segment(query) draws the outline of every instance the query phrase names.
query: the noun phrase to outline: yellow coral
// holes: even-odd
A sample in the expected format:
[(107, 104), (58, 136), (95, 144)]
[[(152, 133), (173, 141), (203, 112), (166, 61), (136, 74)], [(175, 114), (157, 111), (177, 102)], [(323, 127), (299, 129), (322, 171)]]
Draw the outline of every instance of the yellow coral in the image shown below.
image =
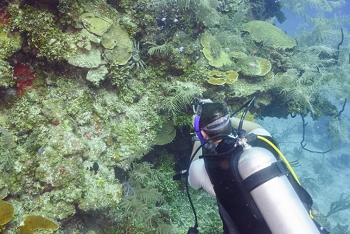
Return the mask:
[(235, 52), (231, 52), (230, 55), (230, 56), (236, 59), (241, 59), (247, 57), (247, 55), (246, 54), (242, 52), (238, 52), (234, 51)]
[(208, 81), (208, 83), (209, 83), (213, 85), (222, 85), (226, 83), (226, 79), (224, 78), (218, 78), (210, 77)]
[(269, 72), (264, 76), (268, 79), (270, 79), (274, 78), (275, 75), (274, 74), (271, 70), (270, 72)]
[(209, 76), (215, 78), (225, 78), (225, 74), (222, 72), (217, 70), (213, 70), (209, 72)]
[(232, 70), (231, 70), (224, 72), (214, 70), (209, 72), (209, 78), (208, 83), (212, 84), (213, 85), (222, 85), (226, 83), (228, 84), (232, 84), (234, 82), (238, 79), (238, 73)]
[(227, 84), (231, 84), (237, 80), (238, 78), (238, 73), (232, 70), (228, 70), (230, 71), (226, 71), (225, 74), (226, 78), (226, 82)]
[(255, 20), (242, 25), (242, 30), (250, 33), (250, 37), (255, 41), (257, 42), (261, 42), (265, 45), (270, 45), (275, 48), (280, 48), (284, 50), (286, 49), (290, 49), (296, 46), (297, 45), (295, 40), (291, 37), (285, 34), (282, 30), (267, 22)]
[[(201, 37), (201, 41), (200, 39), (201, 44), (203, 47), (203, 53), (206, 58), (211, 66), (218, 68), (222, 67), (223, 65), (227, 65), (232, 64), (232, 61), (230, 60), (230, 56), (225, 52), (222, 50), (221, 45), (217, 43), (217, 39), (212, 35), (210, 33), (206, 32)], [(212, 48), (215, 43), (215, 49)]]
[(239, 60), (239, 66), (241, 70), (239, 71), (241, 72), (245, 75), (250, 76), (263, 76), (270, 72), (271, 68), (271, 64), (269, 60), (259, 57), (253, 56), (249, 56)]
[(57, 230), (59, 226), (54, 222), (48, 219), (41, 216), (27, 216), (24, 222), (24, 226), (20, 226), (20, 230), (19, 233), (22, 234), (33, 234), (35, 230), (40, 229), (53, 230)]
[(13, 217), (14, 213), (14, 209), (11, 203), (1, 200), (0, 201), (0, 225), (3, 225), (9, 222)]

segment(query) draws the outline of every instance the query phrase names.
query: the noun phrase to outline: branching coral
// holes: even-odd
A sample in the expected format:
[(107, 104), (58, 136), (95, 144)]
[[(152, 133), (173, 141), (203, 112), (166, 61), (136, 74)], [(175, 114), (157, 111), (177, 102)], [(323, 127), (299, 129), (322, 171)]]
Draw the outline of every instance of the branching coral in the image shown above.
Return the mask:
[(315, 25), (311, 30), (307, 27), (301, 27), (302, 32), (297, 39), (300, 45), (312, 46), (317, 45), (334, 44), (334, 38), (338, 38), (337, 41), (341, 41), (341, 35), (340, 28), (347, 24), (350, 20), (350, 16), (348, 15), (336, 16), (335, 14), (334, 18), (329, 19), (322, 17), (310, 18), (311, 23)]

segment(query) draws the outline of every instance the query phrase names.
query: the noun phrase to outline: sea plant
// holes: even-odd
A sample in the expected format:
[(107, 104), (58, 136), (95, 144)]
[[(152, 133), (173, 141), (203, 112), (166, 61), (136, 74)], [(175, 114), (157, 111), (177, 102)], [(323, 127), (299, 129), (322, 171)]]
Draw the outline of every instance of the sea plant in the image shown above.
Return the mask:
[(350, 141), (348, 127), (348, 125), (343, 118), (337, 118), (331, 117), (328, 123), (327, 130), (332, 140), (333, 145), (332, 146), (333, 148), (337, 148), (343, 144), (344, 143), (349, 143)]
[(331, 203), (330, 208), (326, 216), (328, 217), (333, 214), (334, 214), (343, 210), (350, 209), (350, 201), (349, 196), (344, 197), (344, 193), (342, 193), (339, 199)]
[(164, 87), (166, 92), (166, 97), (163, 99), (162, 103), (164, 107), (164, 109), (168, 111), (170, 115), (174, 117), (180, 112), (184, 110), (186, 106), (189, 106), (192, 101), (196, 98), (200, 98), (202, 94), (202, 89), (194, 84), (189, 82), (184, 82), (176, 81), (170, 84), (166, 84)]
[(160, 45), (154, 44), (152, 42), (151, 46), (152, 45), (148, 50), (148, 54), (151, 56), (156, 55), (165, 56), (169, 55), (169, 54), (172, 50), (173, 49), (171, 44), (167, 42), (164, 42), (166, 43)]
[[(118, 222), (119, 225), (128, 225), (123, 227), (125, 231), (132, 226), (141, 232), (146, 233), (169, 233), (171, 230), (171, 223), (167, 220), (168, 212), (165, 208), (165, 201), (164, 196), (159, 189), (160, 178), (164, 176), (160, 171), (153, 169), (151, 164), (146, 162), (141, 163), (133, 163), (131, 171), (129, 172), (127, 184), (132, 187), (133, 193), (124, 193), (124, 197), (122, 198), (120, 206), (122, 211), (119, 215), (119, 218), (122, 223)], [(129, 223), (125, 221), (130, 220)], [(125, 188), (129, 189), (131, 188), (123, 187)]]

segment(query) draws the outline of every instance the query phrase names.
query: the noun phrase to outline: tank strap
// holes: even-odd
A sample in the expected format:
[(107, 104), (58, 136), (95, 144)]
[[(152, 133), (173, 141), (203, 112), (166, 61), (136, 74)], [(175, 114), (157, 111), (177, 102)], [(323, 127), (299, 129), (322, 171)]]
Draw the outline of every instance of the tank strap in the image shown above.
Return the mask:
[(248, 193), (249, 193), (256, 188), (275, 177), (285, 175), (289, 173), (291, 173), (290, 172), (283, 161), (279, 160), (279, 161), (273, 163), (269, 166), (254, 173), (246, 178), (242, 183), (243, 186)]

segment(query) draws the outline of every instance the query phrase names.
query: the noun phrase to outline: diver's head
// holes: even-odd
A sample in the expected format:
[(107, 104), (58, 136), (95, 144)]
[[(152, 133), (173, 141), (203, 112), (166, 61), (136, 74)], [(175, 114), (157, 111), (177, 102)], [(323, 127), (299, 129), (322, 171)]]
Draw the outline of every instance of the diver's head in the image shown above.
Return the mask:
[(227, 109), (223, 104), (219, 103), (206, 103), (201, 105), (201, 110), (199, 126), (203, 136), (207, 139), (207, 138), (215, 136), (219, 134), (231, 134), (232, 132), (232, 128), (229, 115)]

